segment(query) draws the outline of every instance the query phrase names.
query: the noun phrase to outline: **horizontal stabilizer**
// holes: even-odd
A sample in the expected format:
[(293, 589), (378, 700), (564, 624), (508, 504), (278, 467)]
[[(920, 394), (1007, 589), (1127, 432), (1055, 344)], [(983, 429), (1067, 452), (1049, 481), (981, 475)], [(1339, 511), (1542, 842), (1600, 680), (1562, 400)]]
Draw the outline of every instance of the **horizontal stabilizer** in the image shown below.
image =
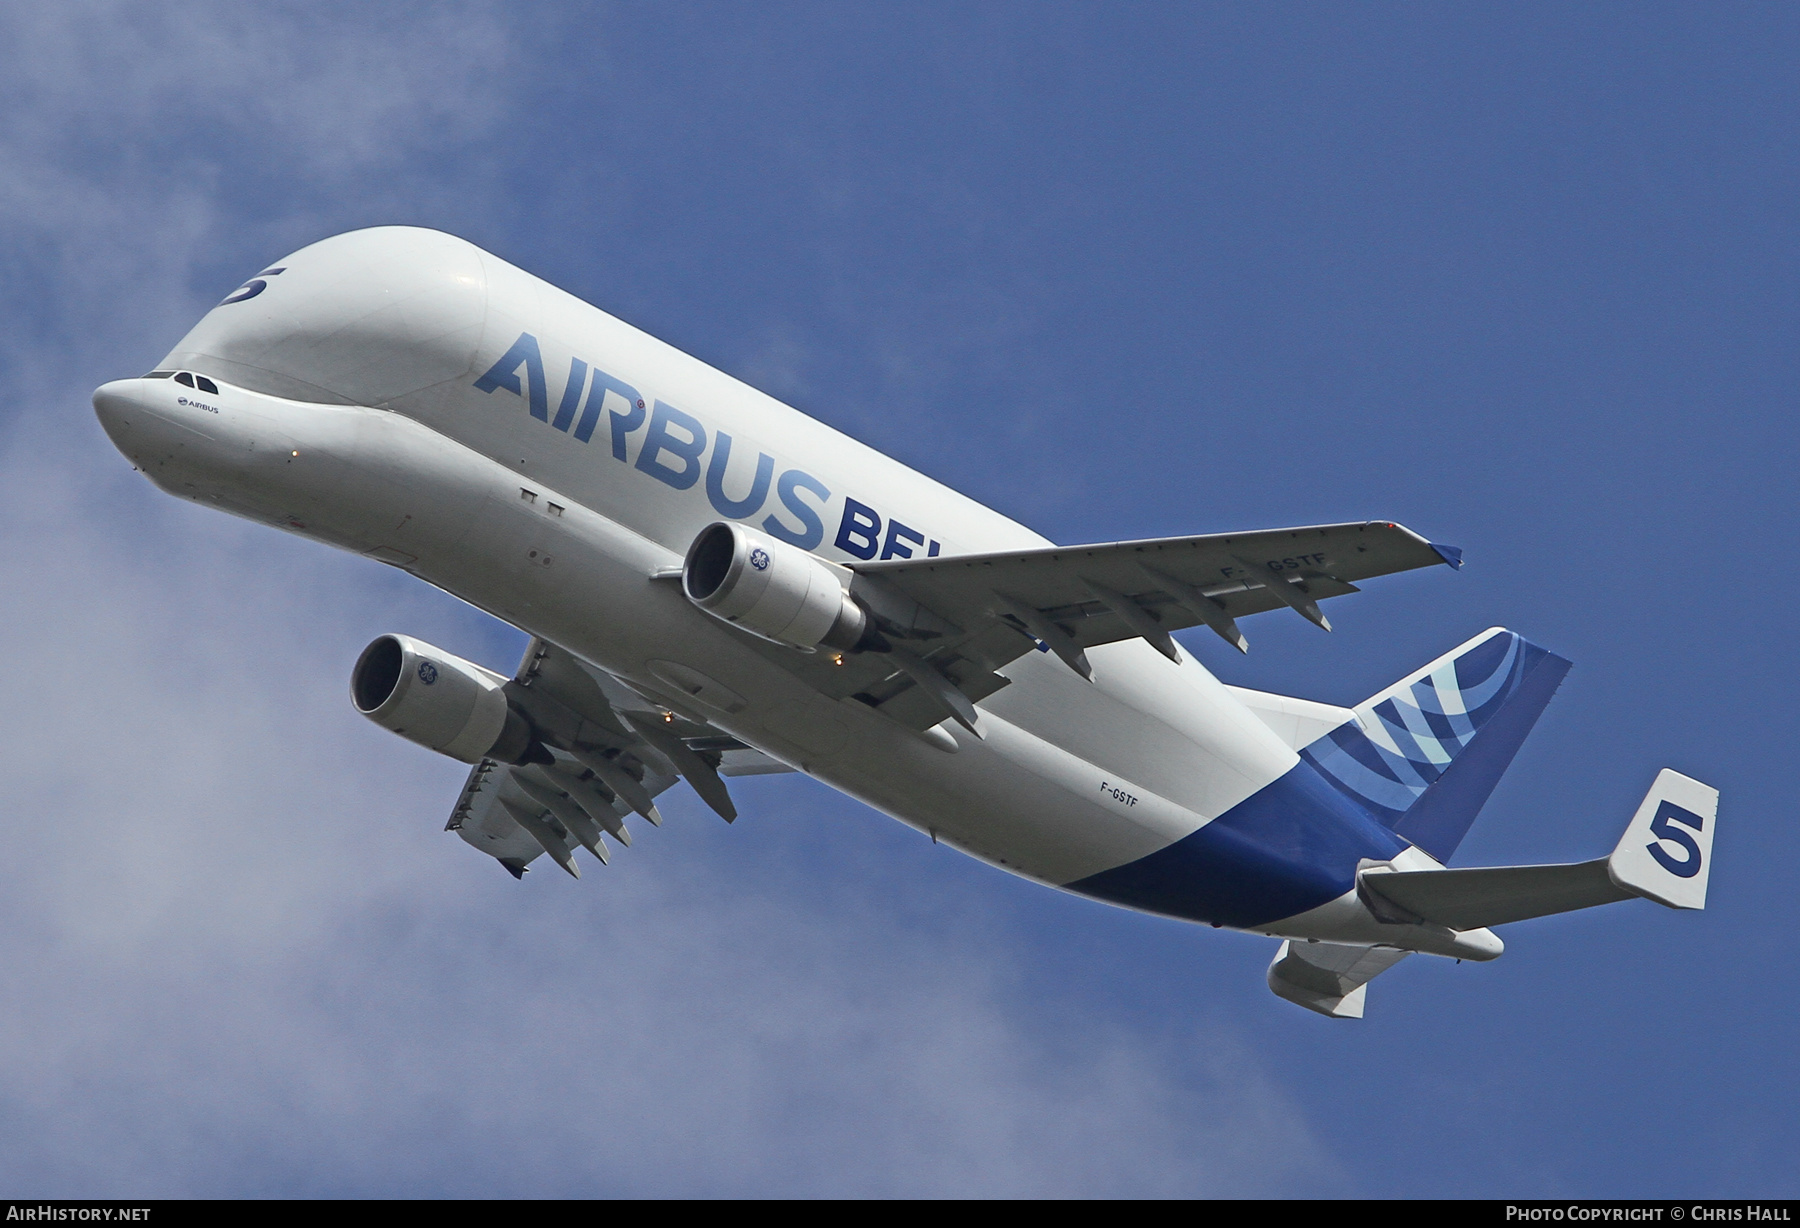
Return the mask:
[(1384, 919), (1409, 922), (1421, 920), (1462, 932), (1629, 899), (1634, 894), (1614, 884), (1608, 874), (1606, 858), (1582, 863), (1527, 866), (1372, 873), (1367, 871), (1358, 878), (1363, 892), (1380, 897), (1375, 910), (1381, 916), (1380, 903), (1395, 906)]
[(1266, 974), (1270, 989), (1278, 996), (1326, 1016), (1337, 1018), (1362, 1018), (1367, 982), (1403, 959), (1409, 952), (1388, 948), (1333, 943), (1283, 941)]
[(1665, 768), (1643, 801), (1611, 856), (1574, 864), (1410, 871), (1397, 871), (1382, 865), (1366, 867), (1358, 876), (1358, 891), (1378, 918), (1395, 923), (1424, 922), (1464, 931), (1581, 909), (1641, 896), (1675, 908), (1704, 908), (1718, 793), (1715, 789)]

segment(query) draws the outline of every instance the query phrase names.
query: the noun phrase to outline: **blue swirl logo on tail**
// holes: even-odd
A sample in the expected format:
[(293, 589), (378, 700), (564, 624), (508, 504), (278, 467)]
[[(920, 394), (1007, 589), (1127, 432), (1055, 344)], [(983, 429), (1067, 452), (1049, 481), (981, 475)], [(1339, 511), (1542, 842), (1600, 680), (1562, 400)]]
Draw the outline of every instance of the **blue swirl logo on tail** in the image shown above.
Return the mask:
[[(1568, 669), (1570, 663), (1508, 631), (1493, 628), (1355, 708), (1356, 717), (1300, 751), (1302, 758), (1339, 790), (1382, 822), (1441, 859), (1455, 847)], [(1438, 805), (1420, 805), (1459, 760), (1455, 786), (1436, 791)], [(1473, 762), (1463, 756), (1486, 731)], [(1422, 817), (1414, 807), (1432, 811)]]

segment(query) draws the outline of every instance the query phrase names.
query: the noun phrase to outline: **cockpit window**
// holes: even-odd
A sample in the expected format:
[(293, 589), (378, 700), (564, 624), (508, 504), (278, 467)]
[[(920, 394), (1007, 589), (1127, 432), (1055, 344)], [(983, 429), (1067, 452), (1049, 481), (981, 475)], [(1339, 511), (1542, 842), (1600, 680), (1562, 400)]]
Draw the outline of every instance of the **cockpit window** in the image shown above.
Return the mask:
[(196, 376), (197, 390), (209, 393), (216, 394), (220, 391), (215, 382), (204, 376)]
[(191, 388), (195, 387), (195, 382), (193, 377), (189, 372), (178, 372), (174, 377), (176, 381), (185, 385)]
[(167, 370), (158, 370), (147, 373), (143, 378), (150, 379), (166, 379), (172, 377), (175, 372)]

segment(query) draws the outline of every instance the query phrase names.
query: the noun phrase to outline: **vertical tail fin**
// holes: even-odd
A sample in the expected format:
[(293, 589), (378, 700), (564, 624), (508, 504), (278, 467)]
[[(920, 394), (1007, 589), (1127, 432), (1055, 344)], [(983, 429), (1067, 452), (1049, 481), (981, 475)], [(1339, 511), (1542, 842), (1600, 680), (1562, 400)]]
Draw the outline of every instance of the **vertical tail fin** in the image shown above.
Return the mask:
[(1301, 755), (1331, 783), (1397, 833), (1442, 863), (1453, 853), (1569, 669), (1571, 663), (1502, 628), (1491, 628), (1354, 708), (1355, 717), (1301, 750)]

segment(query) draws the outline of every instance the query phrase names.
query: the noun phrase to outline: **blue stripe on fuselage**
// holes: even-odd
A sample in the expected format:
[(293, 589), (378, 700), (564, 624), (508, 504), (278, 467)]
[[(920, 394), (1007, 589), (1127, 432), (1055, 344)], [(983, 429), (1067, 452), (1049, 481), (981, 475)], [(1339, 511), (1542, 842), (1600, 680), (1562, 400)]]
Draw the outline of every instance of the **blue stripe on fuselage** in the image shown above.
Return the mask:
[(1286, 774), (1200, 829), (1154, 854), (1066, 885), (1068, 889), (1118, 904), (1180, 918), (1250, 928), (1312, 909), (1353, 889), (1359, 859), (1389, 860), (1408, 845), (1327, 782), (1304, 760)]

